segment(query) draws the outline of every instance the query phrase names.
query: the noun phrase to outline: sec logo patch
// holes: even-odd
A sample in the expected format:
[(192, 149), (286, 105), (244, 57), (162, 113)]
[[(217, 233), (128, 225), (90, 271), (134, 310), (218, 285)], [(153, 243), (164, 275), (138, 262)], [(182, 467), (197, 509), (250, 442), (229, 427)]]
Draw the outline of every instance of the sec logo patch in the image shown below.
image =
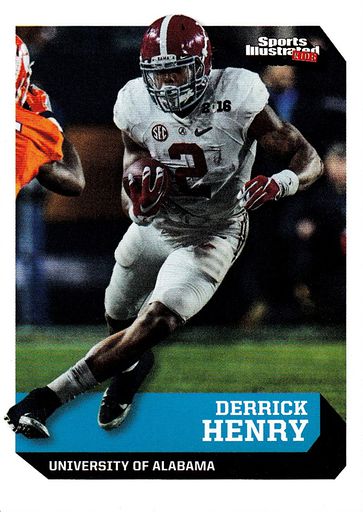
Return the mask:
[(168, 137), (168, 132), (165, 126), (161, 124), (156, 124), (158, 125), (153, 126), (152, 130), (151, 130), (153, 138), (158, 141), (161, 142), (165, 141)]

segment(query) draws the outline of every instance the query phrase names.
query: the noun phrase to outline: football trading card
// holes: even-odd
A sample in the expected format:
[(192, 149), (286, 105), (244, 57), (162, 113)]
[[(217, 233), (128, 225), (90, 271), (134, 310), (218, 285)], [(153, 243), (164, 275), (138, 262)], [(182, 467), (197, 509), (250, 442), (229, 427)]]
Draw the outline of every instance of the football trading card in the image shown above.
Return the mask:
[[(347, 57), (320, 18), (316, 23), (268, 24), (264, 18), (248, 24), (240, 13), (221, 21), (194, 8), (167, 8), (122, 20), (83, 22), (78, 18), (49, 23), (24, 16), (15, 20), (10, 37), (15, 38), (16, 146), (15, 158), (16, 194), (11, 235), (15, 249), (14, 333), (12, 360), (14, 389), (2, 413), (15, 438), (12, 459), (21, 467), (19, 474), (67, 489), (71, 479), (94, 490), (118, 485), (122, 495), (139, 487), (201, 484), (206, 489), (251, 485), (252, 492), (296, 484), (317, 486), (339, 482), (347, 471), (347, 316)], [(110, 510), (127, 510), (133, 503), (131, 493), (125, 502), (114, 498)], [(103, 503), (99, 493), (86, 509), (98, 508)], [(159, 510), (156, 498), (147, 509)], [(262, 497), (253, 510), (263, 510)]]

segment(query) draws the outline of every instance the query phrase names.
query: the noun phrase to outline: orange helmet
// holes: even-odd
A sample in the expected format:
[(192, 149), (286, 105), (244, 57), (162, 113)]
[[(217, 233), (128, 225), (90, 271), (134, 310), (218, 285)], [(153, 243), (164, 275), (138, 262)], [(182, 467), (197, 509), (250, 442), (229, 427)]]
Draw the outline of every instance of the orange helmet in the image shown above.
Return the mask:
[(26, 99), (28, 88), (30, 84), (31, 68), (30, 58), (27, 46), (25, 44), (20, 37), (16, 34), (16, 69), (15, 73), (16, 83), (16, 103), (23, 105)]

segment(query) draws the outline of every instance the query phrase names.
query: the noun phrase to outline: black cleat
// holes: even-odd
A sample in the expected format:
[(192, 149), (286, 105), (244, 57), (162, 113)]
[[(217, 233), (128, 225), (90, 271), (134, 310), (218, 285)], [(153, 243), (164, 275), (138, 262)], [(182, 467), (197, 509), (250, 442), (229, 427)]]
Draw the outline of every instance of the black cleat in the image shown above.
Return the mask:
[(11, 407), (4, 418), (7, 421), (14, 432), (22, 434), (26, 437), (32, 439), (51, 437), (46, 426), (46, 420), (61, 403), (53, 391), (46, 387), (42, 388), (38, 388), (30, 392), (25, 398), (15, 405)]
[(110, 386), (106, 389), (101, 402), (98, 415), (98, 425), (105, 430), (110, 430), (118, 427), (126, 418), (131, 408), (133, 397), (152, 368), (154, 363), (154, 358), (153, 354), (150, 350), (149, 352), (144, 353), (137, 365), (132, 370), (119, 374), (112, 379)]
[(112, 396), (108, 395), (108, 388), (103, 395), (98, 415), (98, 425), (102, 428), (106, 430), (110, 430), (118, 427), (126, 418), (129, 412), (131, 407), (131, 403), (119, 404)]

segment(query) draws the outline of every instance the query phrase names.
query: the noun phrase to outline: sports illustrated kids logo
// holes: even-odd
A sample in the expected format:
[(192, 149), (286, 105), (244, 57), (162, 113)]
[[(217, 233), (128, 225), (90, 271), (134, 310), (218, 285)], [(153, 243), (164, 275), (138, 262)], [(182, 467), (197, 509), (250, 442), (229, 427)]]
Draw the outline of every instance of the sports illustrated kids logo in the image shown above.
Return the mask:
[(314, 47), (309, 46), (307, 38), (300, 37), (286, 38), (271, 38), (264, 36), (260, 36), (257, 41), (257, 45), (253, 46), (248, 43), (245, 47), (245, 56), (291, 56), (292, 60), (308, 62), (317, 62), (320, 54), (320, 46), (318, 45), (312, 46)]
[[(16, 395), (3, 414), (16, 439), (16, 454), (49, 479), (333, 479), (345, 468), (345, 275), (346, 253), (345, 61), (320, 27), (281, 27), (205, 26), (188, 14), (173, 14), (150, 20), (149, 26), (17, 27), (15, 43), (16, 95), (17, 274)], [(89, 85), (89, 69), (102, 69), (102, 77)]]

